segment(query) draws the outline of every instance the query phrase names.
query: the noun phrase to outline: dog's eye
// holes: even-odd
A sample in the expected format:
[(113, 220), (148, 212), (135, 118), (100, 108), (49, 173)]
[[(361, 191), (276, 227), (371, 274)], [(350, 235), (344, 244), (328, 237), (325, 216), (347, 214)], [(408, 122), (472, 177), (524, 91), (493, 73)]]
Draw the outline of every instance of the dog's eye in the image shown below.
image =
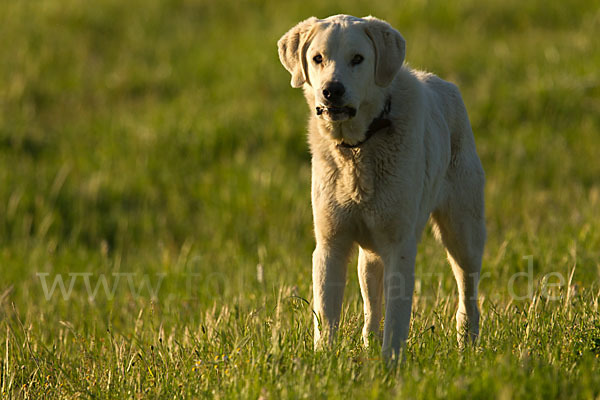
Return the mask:
[(365, 58), (361, 55), (359, 54), (356, 54), (351, 61), (351, 65), (357, 65), (361, 63), (364, 59)]
[(313, 57), (313, 60), (316, 64), (320, 64), (322, 61), (322, 55), (318, 54)]

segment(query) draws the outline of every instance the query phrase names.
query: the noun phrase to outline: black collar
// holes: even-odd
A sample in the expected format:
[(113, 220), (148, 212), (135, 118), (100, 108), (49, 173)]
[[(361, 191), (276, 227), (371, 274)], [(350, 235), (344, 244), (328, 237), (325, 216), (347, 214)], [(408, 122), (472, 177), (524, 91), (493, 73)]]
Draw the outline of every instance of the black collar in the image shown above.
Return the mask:
[(360, 147), (366, 142), (377, 132), (383, 129), (391, 126), (391, 120), (387, 118), (387, 116), (391, 109), (391, 98), (388, 98), (384, 107), (384, 108), (378, 117), (374, 118), (370, 124), (363, 140), (358, 142), (354, 144), (349, 144), (343, 141), (337, 144), (338, 147), (354, 149)]

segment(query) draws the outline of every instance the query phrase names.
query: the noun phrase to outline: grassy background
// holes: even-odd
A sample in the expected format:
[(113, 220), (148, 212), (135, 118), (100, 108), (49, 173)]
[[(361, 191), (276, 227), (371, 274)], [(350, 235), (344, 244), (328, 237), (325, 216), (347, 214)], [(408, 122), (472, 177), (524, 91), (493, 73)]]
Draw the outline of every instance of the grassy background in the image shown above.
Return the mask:
[[(449, 2), (440, 0), (295, 2), (207, 0), (98, 0), (17, 0), (0, 4), (0, 313), (0, 397), (15, 398), (384, 398), (401, 397), (596, 398), (600, 395), (600, 318), (598, 312), (600, 262), (600, 73), (600, 1), (581, 0), (565, 2), (501, 0)], [(356, 275), (350, 273), (339, 345), (330, 353), (313, 353), (310, 307), (300, 297), (310, 300), (310, 262), (313, 243), (310, 204), (310, 161), (305, 138), (306, 105), (300, 91), (289, 87), (289, 76), (277, 59), (276, 41), (290, 26), (311, 15), (323, 17), (340, 12), (383, 17), (399, 29), (407, 40), (407, 61), (414, 67), (429, 70), (460, 86), (471, 118), (479, 153), (487, 173), (486, 199), (489, 237), (481, 286), (482, 330), (480, 345), (463, 353), (456, 350), (453, 318), (457, 292), (442, 249), (426, 231), (417, 260), (417, 290), (406, 364), (387, 370), (375, 352), (361, 348), (361, 304)], [(514, 273), (530, 272), (511, 281)]]

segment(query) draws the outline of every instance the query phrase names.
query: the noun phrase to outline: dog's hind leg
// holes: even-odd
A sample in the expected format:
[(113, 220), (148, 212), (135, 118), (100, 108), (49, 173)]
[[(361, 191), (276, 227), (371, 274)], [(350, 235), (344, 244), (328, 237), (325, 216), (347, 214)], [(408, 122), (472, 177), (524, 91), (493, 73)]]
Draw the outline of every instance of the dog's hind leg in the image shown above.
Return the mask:
[(358, 262), (358, 275), (364, 306), (364, 325), (362, 333), (363, 339), (365, 346), (369, 346), (370, 337), (373, 336), (374, 339), (380, 339), (380, 326), (382, 314), (383, 276), (384, 267), (381, 258), (376, 254), (360, 247)]
[[(479, 329), (478, 286), (486, 235), (483, 193), (483, 174), (462, 178), (476, 185), (464, 190), (457, 186), (454, 198), (450, 197), (444, 205), (433, 213), (433, 218), (438, 228), (442, 241), (446, 248), (449, 260), (458, 286), (459, 302), (456, 318), (457, 324), (457, 334), (459, 345), (463, 346), (467, 337), (474, 341), (478, 338)], [(465, 193), (469, 194), (468, 198)]]

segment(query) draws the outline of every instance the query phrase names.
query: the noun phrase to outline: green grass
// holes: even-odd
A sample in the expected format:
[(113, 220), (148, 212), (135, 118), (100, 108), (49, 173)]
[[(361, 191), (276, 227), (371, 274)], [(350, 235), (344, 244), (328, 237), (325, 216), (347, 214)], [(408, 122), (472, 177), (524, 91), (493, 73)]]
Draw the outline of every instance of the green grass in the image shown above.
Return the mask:
[[(419, 1), (305, 1), (115, 0), (17, 0), (0, 4), (0, 398), (398, 398), (598, 398), (600, 394), (600, 162), (598, 155), (600, 137), (600, 1)], [(356, 274), (349, 274), (340, 339), (332, 352), (313, 353), (310, 299), (310, 263), (313, 244), (310, 203), (310, 160), (305, 137), (307, 110), (301, 91), (289, 87), (289, 75), (278, 62), (276, 40), (296, 22), (313, 14), (322, 17), (339, 12), (384, 17), (402, 32), (407, 41), (407, 59), (413, 67), (427, 69), (459, 85), (468, 108), (487, 179), (486, 198), (489, 237), (481, 286), (482, 327), (479, 345), (460, 353), (456, 346), (453, 318), (456, 306), (456, 288), (441, 246), (426, 231), (417, 257), (417, 290), (406, 361), (395, 369), (387, 369), (376, 352), (361, 347), (361, 303)], [(60, 287), (47, 294), (58, 277), (73, 291), (63, 297)], [(532, 272), (511, 281), (516, 272)]]

